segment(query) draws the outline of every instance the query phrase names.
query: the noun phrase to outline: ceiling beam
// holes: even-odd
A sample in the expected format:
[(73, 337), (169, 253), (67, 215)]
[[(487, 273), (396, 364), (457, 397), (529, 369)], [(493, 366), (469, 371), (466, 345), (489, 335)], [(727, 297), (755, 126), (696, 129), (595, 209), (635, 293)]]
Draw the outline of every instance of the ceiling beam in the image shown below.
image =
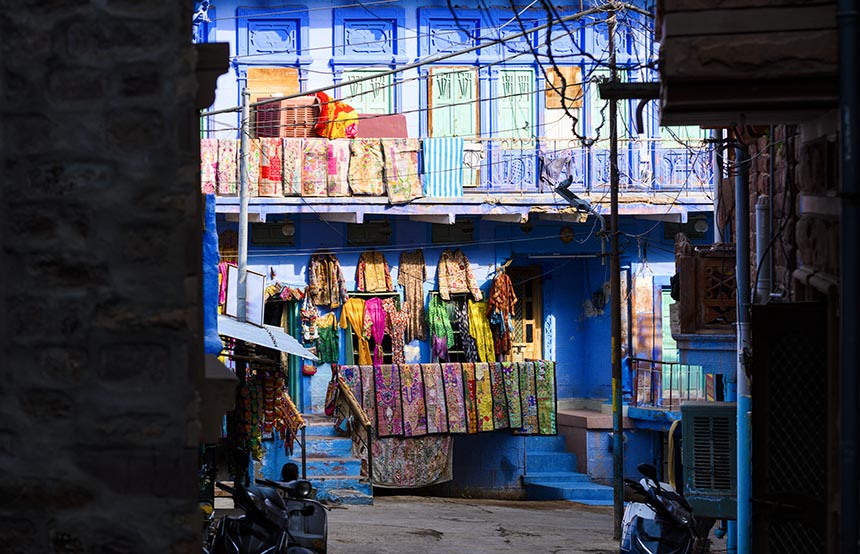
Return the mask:
[(363, 219), (364, 213), (362, 212), (343, 213), (331, 212), (327, 212), (319, 214), (320, 219), (327, 222), (346, 223), (360, 224), (363, 223)]
[(456, 214), (452, 213), (446, 213), (448, 214), (425, 215), (410, 215), (409, 218), (412, 221), (441, 224), (453, 225), (456, 221)]

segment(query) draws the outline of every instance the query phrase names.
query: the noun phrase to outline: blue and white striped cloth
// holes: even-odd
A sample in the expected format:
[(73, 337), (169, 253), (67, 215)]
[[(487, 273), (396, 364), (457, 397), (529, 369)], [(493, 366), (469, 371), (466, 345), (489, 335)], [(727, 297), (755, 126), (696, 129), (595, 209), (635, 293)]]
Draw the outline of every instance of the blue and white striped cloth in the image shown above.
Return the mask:
[(423, 143), (423, 188), (425, 197), (458, 197), (463, 196), (463, 174), (464, 138), (424, 138)]

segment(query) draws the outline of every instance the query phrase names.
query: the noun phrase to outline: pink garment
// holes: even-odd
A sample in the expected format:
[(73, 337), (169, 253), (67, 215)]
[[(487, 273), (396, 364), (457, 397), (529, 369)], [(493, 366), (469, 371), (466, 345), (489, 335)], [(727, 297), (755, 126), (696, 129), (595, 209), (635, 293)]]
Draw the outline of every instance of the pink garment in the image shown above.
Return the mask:
[(218, 143), (217, 139), (201, 139), (200, 147), (201, 161), (201, 189), (204, 194), (214, 194), (216, 189), (218, 151)]
[(218, 265), (220, 277), (219, 296), (219, 306), (226, 304), (227, 284), (228, 263), (222, 262)]
[(382, 363), (382, 341), (385, 334), (386, 322), (386, 315), (383, 306), (383, 301), (379, 298), (370, 298), (365, 302), (364, 323), (365, 330), (369, 329), (375, 344), (373, 355), (373, 364), (378, 365)]
[(350, 139), (336, 139), (328, 142), (327, 148), (328, 156), (327, 189), (328, 196), (332, 197), (337, 196), (349, 196), (349, 187), (347, 176), (349, 167), (350, 149)]

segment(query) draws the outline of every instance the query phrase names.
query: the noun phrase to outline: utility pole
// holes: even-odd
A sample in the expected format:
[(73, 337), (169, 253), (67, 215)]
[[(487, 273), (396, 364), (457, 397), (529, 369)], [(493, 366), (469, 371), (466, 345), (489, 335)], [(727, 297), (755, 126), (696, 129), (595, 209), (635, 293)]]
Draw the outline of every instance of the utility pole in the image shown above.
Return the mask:
[[(623, 424), (621, 350), (621, 313), (619, 233), (618, 199), (619, 187), (617, 113), (617, 99), (613, 97), (609, 101), (610, 155), (610, 293), (611, 303), (611, 328), (612, 342), (611, 346), (612, 380), (611, 385), (612, 399), (613, 433), (614, 536), (616, 540), (620, 539), (624, 506), (623, 471)], [(610, 83), (615, 84), (618, 80), (616, 62), (615, 39), (617, 21), (614, 2), (608, 20), (609, 63), (610, 73)]]
[(250, 101), (250, 93), (246, 87), (242, 89), (242, 105), (240, 127), (240, 137), (239, 168), (240, 172), (239, 193), (240, 206), (238, 240), (238, 271), (239, 277), (237, 285), (237, 320), (243, 323), (246, 321), (246, 305), (247, 291), (246, 287), (247, 269), (248, 230), (249, 174), (248, 169)]

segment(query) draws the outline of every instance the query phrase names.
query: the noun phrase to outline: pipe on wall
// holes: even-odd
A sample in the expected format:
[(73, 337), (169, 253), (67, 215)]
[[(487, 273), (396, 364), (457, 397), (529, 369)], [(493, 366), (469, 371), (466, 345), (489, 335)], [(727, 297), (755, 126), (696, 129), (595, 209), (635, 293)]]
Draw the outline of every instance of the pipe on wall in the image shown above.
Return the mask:
[(770, 254), (771, 232), (771, 214), (770, 207), (771, 203), (769, 195), (760, 195), (756, 204), (756, 280), (754, 284), (755, 292), (755, 301), (760, 304), (768, 301), (772, 287), (772, 258)]

